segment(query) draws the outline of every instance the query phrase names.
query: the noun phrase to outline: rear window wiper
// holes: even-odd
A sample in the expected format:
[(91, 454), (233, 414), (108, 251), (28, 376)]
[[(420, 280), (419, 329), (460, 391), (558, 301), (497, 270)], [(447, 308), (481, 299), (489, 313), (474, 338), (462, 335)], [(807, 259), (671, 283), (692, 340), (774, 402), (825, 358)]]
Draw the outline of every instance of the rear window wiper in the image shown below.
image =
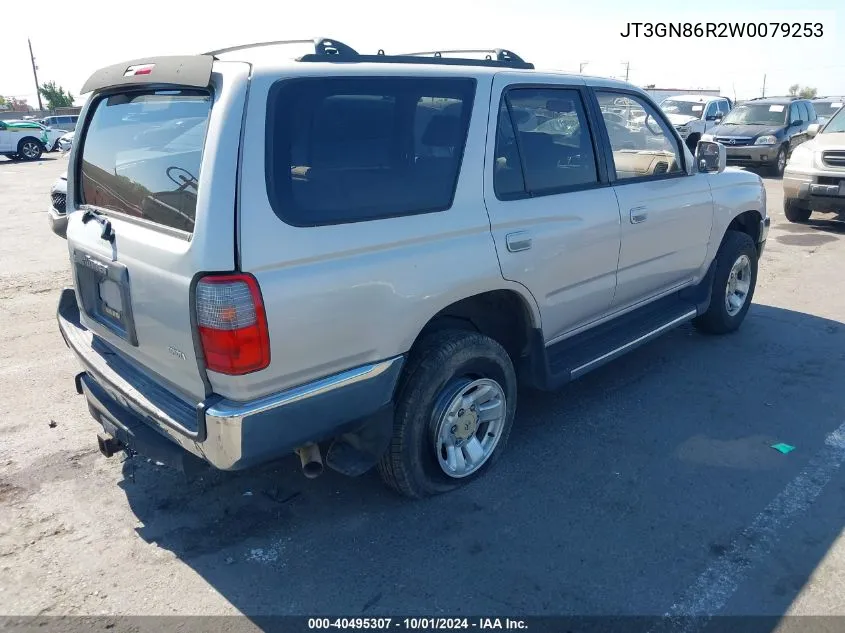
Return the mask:
[(102, 239), (112, 243), (114, 242), (115, 236), (111, 223), (104, 215), (87, 208), (83, 214), (82, 221), (85, 225), (92, 219), (101, 224), (103, 228), (100, 236)]

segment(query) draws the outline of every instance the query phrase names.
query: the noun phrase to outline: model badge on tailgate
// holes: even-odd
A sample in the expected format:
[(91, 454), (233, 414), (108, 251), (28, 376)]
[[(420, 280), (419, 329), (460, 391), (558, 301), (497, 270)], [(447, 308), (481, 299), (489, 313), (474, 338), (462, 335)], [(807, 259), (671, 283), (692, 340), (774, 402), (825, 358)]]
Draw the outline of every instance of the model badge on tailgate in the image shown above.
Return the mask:
[(178, 349), (173, 346), (169, 346), (168, 349), (169, 353), (174, 356), (182, 360), (186, 360), (186, 356), (182, 351)]

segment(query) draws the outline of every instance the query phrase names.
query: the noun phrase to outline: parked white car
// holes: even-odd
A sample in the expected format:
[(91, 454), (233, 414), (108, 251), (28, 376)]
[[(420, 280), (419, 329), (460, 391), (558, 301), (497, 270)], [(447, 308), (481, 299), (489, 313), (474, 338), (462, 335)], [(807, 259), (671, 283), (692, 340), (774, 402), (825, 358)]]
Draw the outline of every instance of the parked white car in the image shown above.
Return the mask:
[(0, 154), (12, 160), (36, 160), (40, 158), (48, 141), (46, 133), (39, 124), (29, 121), (0, 121)]
[(51, 202), (48, 211), (48, 218), (51, 229), (55, 234), (63, 238), (66, 237), (67, 218), (66, 211), (67, 177), (66, 171), (55, 181), (51, 187), (50, 194)]
[(731, 101), (724, 97), (717, 97), (702, 95), (678, 95), (666, 99), (659, 105), (684, 140), (694, 153), (696, 145), (703, 134), (720, 123), (722, 119), (732, 108)]
[(789, 222), (800, 223), (807, 222), (814, 211), (833, 212), (845, 216), (845, 142), (845, 108), (840, 107), (831, 119), (822, 127), (817, 124), (810, 125), (806, 132), (811, 139), (796, 146), (791, 155), (785, 169), (783, 177), (783, 190), (784, 214)]
[(11, 120), (6, 123), (24, 123), (38, 126), (46, 135), (46, 142), (44, 142), (44, 147), (45, 151), (50, 152), (57, 151), (59, 148), (58, 142), (60, 137), (66, 133), (66, 131), (49, 127), (39, 122), (32, 120)]
[(58, 140), (58, 145), (60, 150), (64, 153), (69, 152), (71, 148), (75, 132), (68, 132), (61, 136)]

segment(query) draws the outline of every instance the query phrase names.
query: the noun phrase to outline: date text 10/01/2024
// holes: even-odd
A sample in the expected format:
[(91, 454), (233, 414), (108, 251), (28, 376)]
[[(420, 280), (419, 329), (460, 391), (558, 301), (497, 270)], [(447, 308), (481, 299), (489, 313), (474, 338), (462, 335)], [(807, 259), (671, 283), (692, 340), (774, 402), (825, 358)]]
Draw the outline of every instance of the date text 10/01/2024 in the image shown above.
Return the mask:
[(628, 22), (620, 32), (620, 36), (624, 38), (634, 37), (659, 38), (740, 38), (744, 37), (759, 38), (820, 38), (824, 36), (824, 24), (816, 22), (717, 22), (696, 23), (686, 22)]
[(406, 618), (308, 618), (308, 629), (312, 630), (347, 629), (381, 629), (400, 628), (410, 630), (439, 630), (462, 629), (497, 630), (523, 630), (528, 628), (524, 620), (507, 618), (441, 618), (414, 617)]

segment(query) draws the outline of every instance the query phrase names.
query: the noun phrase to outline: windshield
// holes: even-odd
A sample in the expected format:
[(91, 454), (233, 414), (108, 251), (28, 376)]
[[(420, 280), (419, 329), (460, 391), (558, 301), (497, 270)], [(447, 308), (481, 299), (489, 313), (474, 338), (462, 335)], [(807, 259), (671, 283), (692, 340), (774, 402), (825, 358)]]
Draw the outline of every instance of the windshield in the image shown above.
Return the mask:
[(830, 117), (838, 111), (842, 107), (843, 103), (841, 100), (836, 102), (813, 102), (813, 106), (818, 116)]
[(845, 132), (845, 112), (845, 108), (840, 108), (837, 113), (833, 116), (823, 129), (822, 133), (840, 133)]
[(666, 114), (675, 114), (691, 116), (695, 118), (699, 118), (704, 108), (704, 104), (699, 102), (694, 102), (671, 99), (664, 100), (660, 107)]
[(199, 173), (212, 97), (207, 92), (170, 90), (154, 92), (150, 91), (113, 95), (98, 102), (82, 141), (81, 188), (81, 202), (107, 210), (115, 211), (188, 232), (193, 231), (196, 208)]
[(786, 121), (787, 105), (783, 104), (755, 104), (751, 105), (741, 105), (736, 107), (727, 114), (723, 121), (723, 125), (784, 125)]

